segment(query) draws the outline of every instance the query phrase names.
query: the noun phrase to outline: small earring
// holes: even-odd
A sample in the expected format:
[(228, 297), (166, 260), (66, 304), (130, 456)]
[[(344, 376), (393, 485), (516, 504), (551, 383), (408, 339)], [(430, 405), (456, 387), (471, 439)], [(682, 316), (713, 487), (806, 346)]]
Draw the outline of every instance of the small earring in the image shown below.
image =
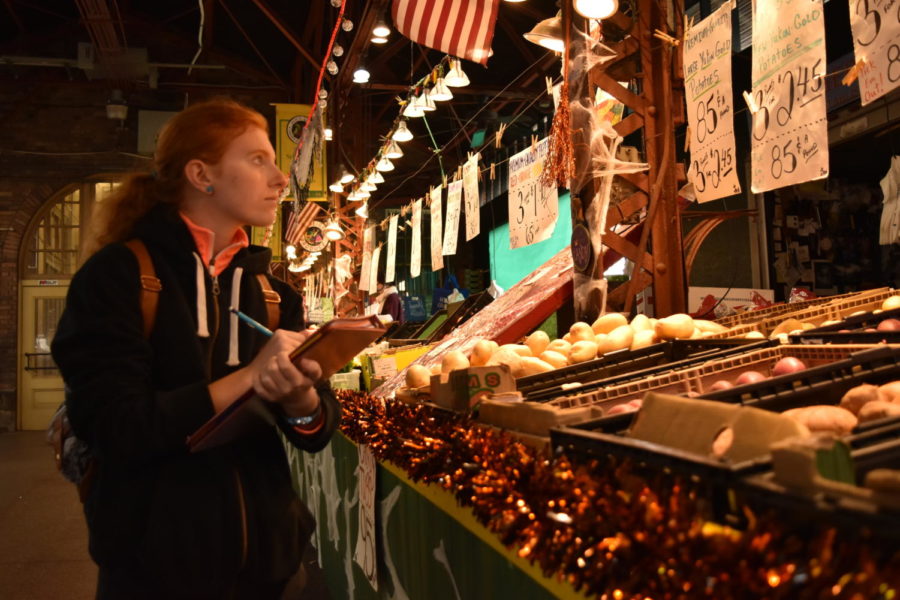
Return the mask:
[(214, 192), (214, 188), (212, 185), (208, 185), (205, 190), (207, 194), (213, 194)]

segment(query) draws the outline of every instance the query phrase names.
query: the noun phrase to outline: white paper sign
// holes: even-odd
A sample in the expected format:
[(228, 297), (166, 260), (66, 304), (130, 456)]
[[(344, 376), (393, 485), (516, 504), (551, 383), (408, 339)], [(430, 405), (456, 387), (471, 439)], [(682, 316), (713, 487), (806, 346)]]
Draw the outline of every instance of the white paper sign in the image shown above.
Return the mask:
[(396, 247), (399, 214), (390, 217), (389, 222), (388, 249), (385, 278), (385, 283), (389, 283), (395, 281)]
[(463, 182), (465, 202), (466, 230), (466, 242), (477, 236), (480, 232), (480, 204), (478, 182), (478, 165), (479, 155), (475, 154), (463, 165)]
[(365, 228), (363, 246), (363, 256), (361, 268), (359, 290), (367, 292), (374, 288), (371, 278), (371, 271), (372, 255), (374, 247), (375, 237), (375, 226)]
[(410, 263), (410, 273), (411, 277), (418, 277), (421, 272), (421, 254), (422, 250), (421, 225), (422, 199), (417, 199), (412, 206), (412, 243)]
[(688, 172), (689, 181), (693, 184), (698, 202), (702, 203), (740, 193), (740, 186), (737, 174), (733, 118), (731, 55), (732, 25), (730, 3), (726, 3), (714, 13), (686, 32), (684, 40), (684, 75), (689, 126), (691, 160)]
[(857, 61), (865, 60), (864, 66), (860, 69), (858, 78), (860, 90), (861, 104), (865, 105), (895, 89), (900, 85), (900, 3), (896, 0), (849, 0), (850, 19), (854, 48), (854, 54)]
[(373, 371), (376, 378), (381, 379), (387, 379), (397, 374), (398, 370), (394, 356), (384, 356), (372, 359), (373, 367)]
[(553, 232), (558, 216), (558, 197), (556, 185), (545, 186), (540, 180), (543, 167), (549, 151), (549, 138), (539, 141), (535, 149), (529, 148), (511, 157), (509, 161), (509, 189), (508, 193), (510, 236), (510, 247), (514, 249), (549, 239)]
[(359, 506), (358, 533), (354, 555), (354, 560), (362, 569), (372, 587), (377, 591), (378, 587), (377, 574), (377, 558), (375, 514), (376, 480), (377, 471), (375, 459), (369, 446), (363, 444), (358, 446), (358, 486)]
[(447, 214), (443, 238), (443, 242), (442, 255), (455, 255), (457, 248), (457, 240), (459, 229), (459, 225), (463, 184), (461, 180), (454, 180), (449, 184), (448, 189)]
[(753, 116), (751, 139), (751, 191), (757, 193), (827, 177), (829, 172), (825, 89), (824, 76), (826, 72), (823, 5), (821, 0), (756, 0), (754, 5), (751, 109)]
[(431, 228), (431, 242), (430, 246), (431, 254), (432, 272), (443, 268), (442, 247), (442, 201), (441, 186), (436, 186), (431, 189), (429, 196), (430, 200)]
[(378, 276), (378, 269), (382, 245), (378, 245), (374, 250), (372, 256), (370, 276), (370, 293), (377, 289), (376, 285), (378, 281), (377, 274)]

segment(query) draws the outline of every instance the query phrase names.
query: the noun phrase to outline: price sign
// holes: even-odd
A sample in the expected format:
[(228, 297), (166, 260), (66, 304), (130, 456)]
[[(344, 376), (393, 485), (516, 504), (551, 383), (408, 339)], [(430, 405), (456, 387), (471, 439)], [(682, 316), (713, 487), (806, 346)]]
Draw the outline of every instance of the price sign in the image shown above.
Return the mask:
[(378, 268), (382, 246), (378, 245), (374, 250), (372, 256), (370, 276), (369, 284), (370, 283), (369, 289), (370, 293), (376, 289), (375, 284), (376, 286), (377, 280)]
[(375, 235), (375, 226), (365, 228), (363, 246), (363, 255), (360, 276), (359, 290), (367, 292), (374, 288), (374, 284), (371, 279), (371, 270), (372, 256), (374, 247)]
[(478, 182), (478, 165), (479, 155), (475, 154), (463, 165), (463, 183), (465, 202), (466, 228), (466, 242), (477, 236), (480, 232), (480, 204)]
[(358, 447), (358, 470), (357, 474), (359, 506), (358, 521), (358, 532), (354, 555), (354, 560), (362, 569), (374, 591), (378, 589), (377, 570), (377, 555), (375, 509), (377, 474), (376, 464), (373, 453), (368, 445), (363, 444)]
[(421, 272), (421, 253), (422, 249), (421, 232), (421, 222), (422, 200), (418, 199), (412, 204), (412, 243), (410, 265), (410, 273), (411, 277), (418, 277)]
[(865, 105), (895, 89), (900, 85), (900, 3), (896, 0), (849, 0), (850, 19), (854, 48), (854, 54), (857, 61), (864, 60), (858, 79), (860, 88), (861, 104)]
[(430, 205), (431, 223), (431, 246), (430, 244), (431, 256), (432, 270), (435, 271), (443, 268), (442, 247), (442, 202), (441, 185), (432, 188), (429, 195), (431, 203)]
[(826, 177), (829, 173), (826, 109), (824, 77), (826, 64), (824, 36), (824, 14), (821, 0), (756, 0), (754, 7), (751, 111), (753, 115), (751, 141), (751, 190), (756, 193)]
[(388, 251), (385, 278), (385, 283), (389, 283), (395, 281), (396, 247), (399, 215), (395, 214), (389, 218)]
[(549, 239), (553, 232), (558, 216), (558, 198), (556, 185), (545, 186), (541, 181), (541, 175), (549, 150), (549, 138), (543, 138), (533, 149), (529, 148), (511, 157), (509, 161), (509, 188), (508, 192), (510, 235), (510, 247), (514, 249)]
[(731, 4), (726, 3), (711, 15), (686, 32), (684, 40), (684, 74), (690, 135), (691, 160), (688, 172), (689, 179), (693, 184), (698, 202), (702, 203), (740, 193), (741, 189), (737, 174), (733, 119), (731, 60), (731, 41), (732, 37)]
[(450, 183), (448, 187), (448, 197), (447, 214), (443, 240), (442, 255), (455, 255), (457, 247), (457, 241), (459, 226), (462, 192), (462, 186), (463, 184), (461, 180), (455, 180)]

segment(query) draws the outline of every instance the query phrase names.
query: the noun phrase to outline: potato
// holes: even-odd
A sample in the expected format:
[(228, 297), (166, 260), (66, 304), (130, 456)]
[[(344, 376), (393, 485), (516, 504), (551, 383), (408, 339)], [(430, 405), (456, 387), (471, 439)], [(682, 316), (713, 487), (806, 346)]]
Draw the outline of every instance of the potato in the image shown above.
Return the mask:
[(448, 373), (452, 371), (469, 368), (470, 364), (469, 361), (465, 355), (459, 350), (452, 350), (444, 354), (441, 361), (441, 373)]
[(470, 358), (470, 364), (473, 366), (481, 366), (486, 364), (497, 348), (496, 342), (484, 339), (482, 339), (477, 341), (472, 350)]
[(686, 339), (690, 337), (694, 330), (693, 320), (688, 314), (678, 313), (658, 320), (656, 326), (656, 334), (659, 339)]
[(437, 375), (441, 374), (441, 365), (439, 364), (434, 364), (429, 367), (430, 373), (433, 375)]
[(900, 295), (895, 295), (889, 297), (883, 301), (881, 308), (886, 311), (895, 309), (900, 308)]
[(620, 326), (628, 324), (627, 318), (620, 313), (609, 313), (598, 317), (591, 326), (595, 334), (601, 334), (608, 333)]
[(875, 400), (862, 405), (857, 414), (859, 419), (863, 422), (883, 418), (900, 415), (900, 404), (879, 400)]
[(563, 339), (558, 339), (550, 342), (545, 351), (554, 351), (559, 353), (565, 356), (567, 356), (571, 347), (571, 343)]
[(769, 337), (773, 339), (780, 334), (785, 334), (797, 330), (802, 330), (802, 322), (794, 318), (788, 318), (780, 323), (772, 332)]
[(689, 339), (697, 339), (701, 338), (704, 334), (706, 332), (702, 332), (699, 328), (695, 327), (692, 333), (689, 337)]
[(578, 340), (576, 340), (572, 339), (572, 335), (570, 331), (569, 333), (564, 334), (564, 336), (560, 339), (566, 342), (571, 345), (573, 343)]
[(634, 330), (627, 324), (619, 327), (611, 331), (607, 336), (605, 343), (609, 349), (606, 352), (629, 348), (632, 343), (634, 335)]
[(636, 333), (640, 331), (648, 330), (652, 330), (655, 328), (651, 322), (650, 318), (643, 314), (637, 314), (632, 320), (630, 324), (632, 328)]
[(596, 358), (597, 354), (597, 344), (593, 341), (581, 340), (572, 345), (568, 355), (569, 364), (575, 364)]
[(533, 356), (531, 349), (527, 345), (517, 344), (507, 344), (500, 346), (500, 349), (506, 348), (515, 352), (521, 356), (525, 357), (529, 357)]
[(632, 343), (630, 347), (631, 350), (635, 350), (649, 346), (656, 342), (656, 333), (651, 329), (646, 329), (644, 330), (636, 331), (633, 336)]
[(735, 381), (735, 385), (746, 385), (756, 383), (769, 378), (762, 373), (754, 370), (749, 370), (741, 373)]
[(568, 365), (568, 361), (566, 356), (558, 352), (550, 350), (545, 350), (539, 357), (540, 359), (556, 368), (561, 368)]
[(845, 435), (851, 432), (858, 423), (857, 417), (848, 410), (837, 406), (825, 405), (815, 405), (806, 407), (791, 409), (781, 414), (793, 419), (808, 427), (813, 432), (829, 432), (838, 435)]
[(764, 334), (758, 331), (749, 331), (751, 332), (747, 332), (744, 336), (745, 339), (766, 339)]
[(533, 356), (538, 356), (546, 349), (550, 342), (548, 334), (541, 330), (536, 330), (525, 339), (525, 345), (529, 347)]
[(593, 341), (596, 335), (590, 325), (584, 322), (575, 322), (570, 328), (569, 334), (571, 343), (574, 343), (578, 341)]
[(806, 364), (801, 360), (791, 356), (786, 356), (777, 361), (773, 366), (771, 372), (773, 376), (777, 376), (797, 372), (806, 369)]
[(843, 396), (840, 402), (840, 406), (859, 416), (861, 408), (868, 403), (879, 400), (878, 386), (868, 384), (862, 384), (848, 390)]
[(486, 366), (507, 365), (513, 374), (521, 369), (521, 362), (523, 357), (514, 351), (507, 348), (499, 348), (492, 356), (486, 365)]
[(900, 381), (895, 381), (879, 386), (878, 392), (879, 399), (890, 402), (900, 403)]
[(718, 323), (712, 321), (700, 319), (694, 319), (693, 323), (696, 328), (703, 332), (716, 333), (722, 333), (727, 332), (728, 328)]
[(894, 469), (882, 468), (878, 468), (870, 471), (866, 474), (864, 483), (865, 487), (878, 491), (893, 494), (900, 492), (900, 471)]
[(552, 365), (538, 358), (532, 357), (522, 357), (520, 369), (512, 374), (516, 377), (525, 377), (544, 373), (555, 369)]
[(413, 364), (409, 366), (406, 372), (406, 386), (409, 388), (417, 388), (430, 385), (431, 372), (430, 369), (422, 365)]

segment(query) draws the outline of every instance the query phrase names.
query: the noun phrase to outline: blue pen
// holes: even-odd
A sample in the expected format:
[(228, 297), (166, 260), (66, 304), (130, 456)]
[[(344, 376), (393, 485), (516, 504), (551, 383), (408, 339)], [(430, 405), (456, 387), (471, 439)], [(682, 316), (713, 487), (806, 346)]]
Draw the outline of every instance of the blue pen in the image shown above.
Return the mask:
[(273, 332), (263, 325), (234, 307), (230, 307), (229, 310), (241, 320), (261, 333), (269, 337), (273, 336)]

